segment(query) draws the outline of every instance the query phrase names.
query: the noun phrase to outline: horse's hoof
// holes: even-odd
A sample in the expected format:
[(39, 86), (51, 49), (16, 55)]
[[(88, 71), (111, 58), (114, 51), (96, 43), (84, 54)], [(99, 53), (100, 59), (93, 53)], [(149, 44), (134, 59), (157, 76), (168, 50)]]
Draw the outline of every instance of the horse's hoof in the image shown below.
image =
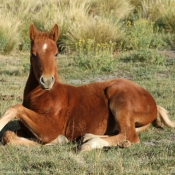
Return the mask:
[(93, 149), (92, 148), (89, 144), (84, 144), (79, 147), (79, 152), (89, 151)]
[(81, 142), (82, 143), (83, 143), (93, 138), (98, 137), (93, 134), (87, 133), (89, 134), (86, 134), (82, 137)]
[(3, 136), (2, 139), (2, 144), (4, 145), (9, 144), (14, 140), (18, 137), (17, 136), (14, 132), (10, 131), (6, 131)]
[(80, 151), (88, 151), (94, 149), (101, 149), (101, 148), (109, 146), (108, 142), (107, 142), (99, 137), (93, 137), (93, 138), (89, 140), (80, 146)]
[(65, 136), (61, 135), (59, 135), (58, 139), (60, 144), (68, 143), (69, 141)]
[(122, 148), (126, 148), (131, 146), (131, 142), (127, 140), (123, 140), (125, 141), (120, 141), (118, 144), (119, 147)]

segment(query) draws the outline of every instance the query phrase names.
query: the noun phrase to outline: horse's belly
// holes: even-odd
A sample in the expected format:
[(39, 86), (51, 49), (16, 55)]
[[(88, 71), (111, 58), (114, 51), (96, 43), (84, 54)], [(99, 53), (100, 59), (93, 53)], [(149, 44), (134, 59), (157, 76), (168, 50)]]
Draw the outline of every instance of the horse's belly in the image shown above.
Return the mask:
[(73, 140), (87, 133), (90, 133), (98, 135), (102, 135), (106, 132), (108, 123), (109, 115), (109, 110), (107, 106), (104, 107), (99, 109), (95, 108), (89, 109), (89, 110), (84, 108), (80, 109), (81, 108), (77, 109), (69, 120), (66, 128), (66, 132), (65, 134), (68, 139)]

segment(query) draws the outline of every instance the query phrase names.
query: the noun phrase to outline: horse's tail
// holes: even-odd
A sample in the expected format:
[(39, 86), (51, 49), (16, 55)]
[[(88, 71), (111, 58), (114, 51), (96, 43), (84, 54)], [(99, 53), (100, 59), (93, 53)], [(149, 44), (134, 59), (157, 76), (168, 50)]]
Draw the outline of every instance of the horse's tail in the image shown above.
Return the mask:
[(171, 121), (168, 115), (168, 112), (162, 107), (157, 105), (157, 109), (158, 113), (157, 114), (157, 118), (152, 122), (153, 126), (157, 127), (161, 127), (161, 128), (165, 126), (169, 127), (173, 127), (171, 128), (175, 127), (175, 121)]

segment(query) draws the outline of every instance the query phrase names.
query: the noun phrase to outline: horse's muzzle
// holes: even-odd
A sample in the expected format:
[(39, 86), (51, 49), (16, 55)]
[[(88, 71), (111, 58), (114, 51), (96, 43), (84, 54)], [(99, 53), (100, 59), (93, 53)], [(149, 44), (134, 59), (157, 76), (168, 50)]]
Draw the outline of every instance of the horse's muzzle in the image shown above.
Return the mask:
[(49, 76), (41, 76), (39, 80), (40, 85), (42, 89), (47, 90), (49, 90), (53, 87), (55, 80), (56, 79), (52, 76), (47, 77)]

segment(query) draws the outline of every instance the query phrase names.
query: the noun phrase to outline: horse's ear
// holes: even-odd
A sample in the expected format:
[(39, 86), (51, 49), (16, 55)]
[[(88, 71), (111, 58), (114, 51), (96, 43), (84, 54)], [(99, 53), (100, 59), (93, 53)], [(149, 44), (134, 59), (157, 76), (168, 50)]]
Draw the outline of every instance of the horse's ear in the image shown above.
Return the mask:
[(29, 31), (30, 35), (31, 42), (32, 41), (33, 41), (38, 33), (38, 31), (34, 25), (35, 24), (31, 24), (30, 27)]
[(49, 35), (50, 38), (56, 42), (58, 40), (59, 32), (59, 28), (57, 24), (55, 24), (51, 31)]

